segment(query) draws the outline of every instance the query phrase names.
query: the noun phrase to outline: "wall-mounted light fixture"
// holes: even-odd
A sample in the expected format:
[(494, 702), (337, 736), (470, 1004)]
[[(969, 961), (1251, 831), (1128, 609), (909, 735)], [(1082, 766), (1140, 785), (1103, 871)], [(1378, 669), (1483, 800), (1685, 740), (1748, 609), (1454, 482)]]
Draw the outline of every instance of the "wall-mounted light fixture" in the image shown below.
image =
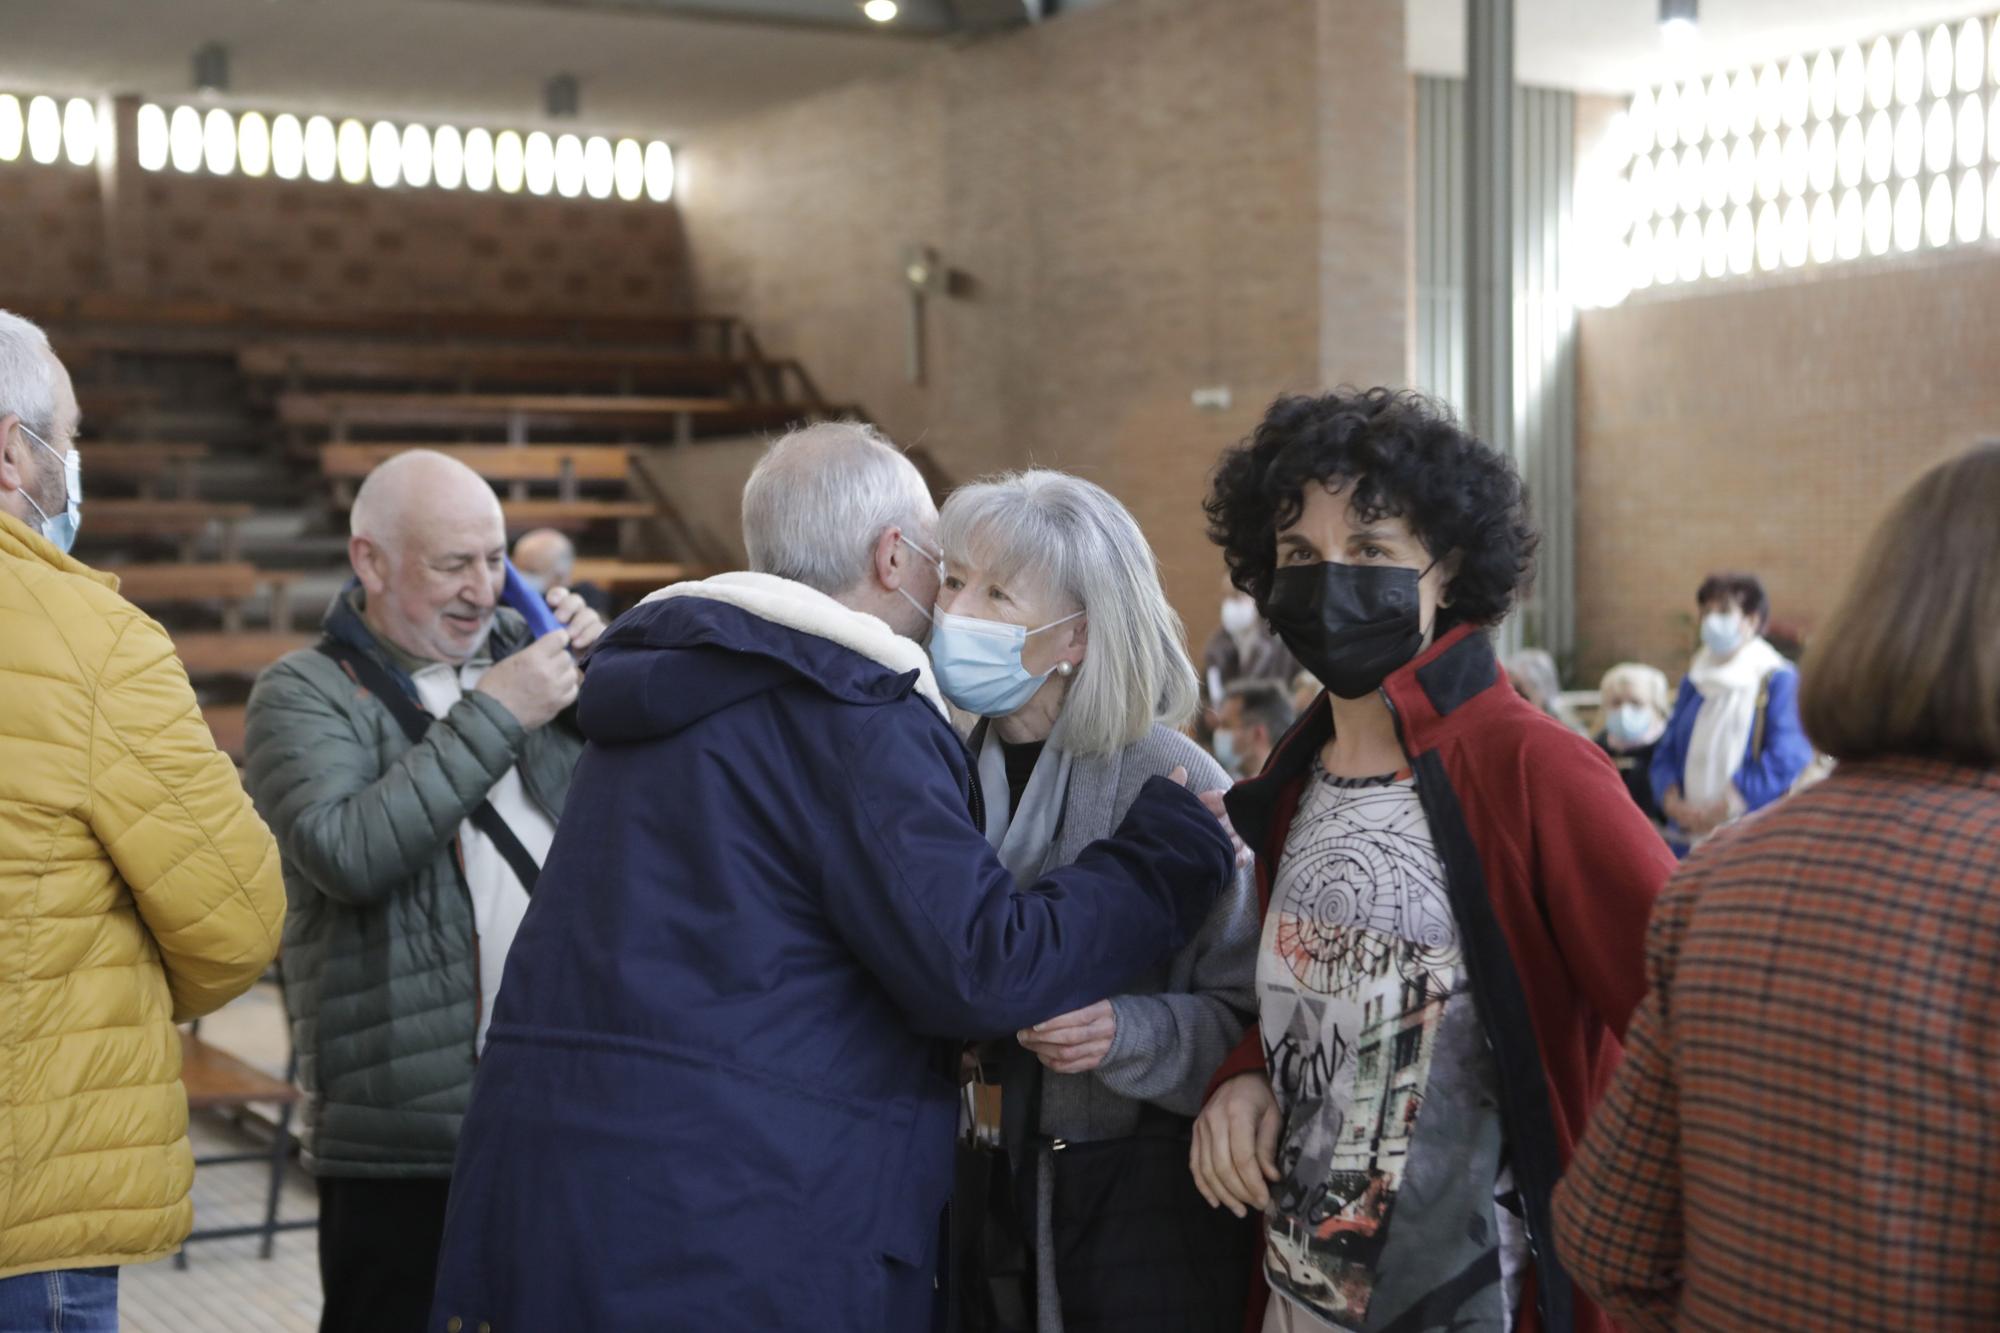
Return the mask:
[(546, 81), (544, 89), (544, 105), (547, 116), (552, 119), (574, 119), (580, 114), (580, 83), (575, 75), (566, 73), (552, 76)]
[(1660, 0), (1659, 18), (1662, 35), (1668, 46), (1674, 49), (1684, 49), (1694, 44), (1698, 38), (1698, 0)]
[(910, 384), (921, 385), (926, 382), (926, 345), (925, 330), (926, 300), (932, 296), (948, 292), (948, 275), (935, 248), (920, 244), (909, 244), (903, 250), (903, 274), (909, 298), (908, 316), (907, 368)]
[(193, 84), (196, 91), (205, 94), (223, 94), (229, 90), (229, 56), (227, 47), (219, 42), (211, 41), (197, 48), (193, 55)]
[(887, 23), (892, 21), (899, 15), (899, 6), (895, 0), (866, 0), (861, 6), (864, 16), (877, 23)]

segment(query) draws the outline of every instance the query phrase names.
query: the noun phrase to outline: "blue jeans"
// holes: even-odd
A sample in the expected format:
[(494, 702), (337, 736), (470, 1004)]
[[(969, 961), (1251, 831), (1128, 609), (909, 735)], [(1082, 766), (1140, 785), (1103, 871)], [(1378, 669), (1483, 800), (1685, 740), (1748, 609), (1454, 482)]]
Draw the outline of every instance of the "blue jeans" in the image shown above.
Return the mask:
[(46, 1271), (0, 1279), (0, 1333), (118, 1333), (119, 1323), (117, 1311), (118, 1269), (114, 1267)]

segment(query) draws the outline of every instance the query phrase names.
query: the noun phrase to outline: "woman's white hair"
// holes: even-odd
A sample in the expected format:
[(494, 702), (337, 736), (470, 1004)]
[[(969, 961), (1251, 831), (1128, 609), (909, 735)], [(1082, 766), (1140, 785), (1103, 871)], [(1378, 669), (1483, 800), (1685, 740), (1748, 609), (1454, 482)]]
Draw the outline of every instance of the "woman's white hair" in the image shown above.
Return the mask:
[(940, 539), (948, 558), (975, 564), (1003, 584), (1025, 580), (1039, 585), (1085, 612), (1089, 649), (1064, 701), (1063, 747), (1079, 755), (1115, 754), (1140, 740), (1155, 722), (1178, 727), (1194, 716), (1198, 678), (1186, 651), (1184, 625), (1164, 596), (1156, 556), (1133, 517), (1117, 499), (1091, 482), (1049, 469), (1008, 474), (961, 488), (948, 499), (940, 516)]
[(1611, 667), (1603, 676), (1600, 686), (1600, 695), (1607, 695), (1620, 686), (1628, 690), (1637, 700), (1651, 709), (1664, 719), (1671, 714), (1671, 701), (1669, 683), (1665, 672), (1644, 663), (1628, 662)]
[(770, 447), (745, 485), (742, 504), (743, 533), (752, 571), (794, 580), (833, 597), (853, 589), (869, 576), (875, 544), (886, 529), (900, 526), (916, 542), (936, 511), (927, 485), (916, 466), (871, 426), (854, 422), (826, 422), (791, 432)]
[(0, 309), (0, 416), (16, 415), (46, 441), (56, 429), (57, 400), (54, 355), (44, 331), (30, 320)]

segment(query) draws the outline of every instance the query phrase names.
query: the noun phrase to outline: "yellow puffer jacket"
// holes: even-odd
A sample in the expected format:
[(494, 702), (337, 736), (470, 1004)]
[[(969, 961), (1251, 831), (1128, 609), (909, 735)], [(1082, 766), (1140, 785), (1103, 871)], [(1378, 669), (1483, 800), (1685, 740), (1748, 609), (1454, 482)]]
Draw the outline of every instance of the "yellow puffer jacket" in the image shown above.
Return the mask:
[(172, 1251), (190, 1230), (192, 1162), (175, 1022), (209, 1013), (248, 988), (273, 958), (280, 938), (284, 901), (278, 852), (226, 757), (218, 753), (166, 633), (115, 592), (115, 581), (73, 560), (14, 518), (0, 513), (0, 1278), (41, 1270), (144, 1262)]

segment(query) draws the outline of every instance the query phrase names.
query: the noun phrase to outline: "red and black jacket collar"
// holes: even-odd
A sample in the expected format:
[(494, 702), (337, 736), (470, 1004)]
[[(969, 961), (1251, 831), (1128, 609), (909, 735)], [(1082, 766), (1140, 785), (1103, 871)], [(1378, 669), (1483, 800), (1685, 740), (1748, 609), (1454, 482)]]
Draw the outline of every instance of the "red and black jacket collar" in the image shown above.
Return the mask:
[[(1405, 753), (1412, 758), (1433, 749), (1450, 733), (1477, 720), (1481, 702), (1496, 689), (1509, 689), (1487, 632), (1481, 626), (1463, 625), (1453, 629), (1386, 679), (1382, 688), (1396, 718)], [(1301, 779), (1310, 772), (1315, 758), (1334, 733), (1330, 700), (1324, 692), (1277, 744), (1259, 776), (1235, 785), (1225, 800), (1235, 828), (1246, 844), (1275, 861), (1278, 849), (1268, 846), (1274, 829), (1282, 830), (1295, 807)]]

